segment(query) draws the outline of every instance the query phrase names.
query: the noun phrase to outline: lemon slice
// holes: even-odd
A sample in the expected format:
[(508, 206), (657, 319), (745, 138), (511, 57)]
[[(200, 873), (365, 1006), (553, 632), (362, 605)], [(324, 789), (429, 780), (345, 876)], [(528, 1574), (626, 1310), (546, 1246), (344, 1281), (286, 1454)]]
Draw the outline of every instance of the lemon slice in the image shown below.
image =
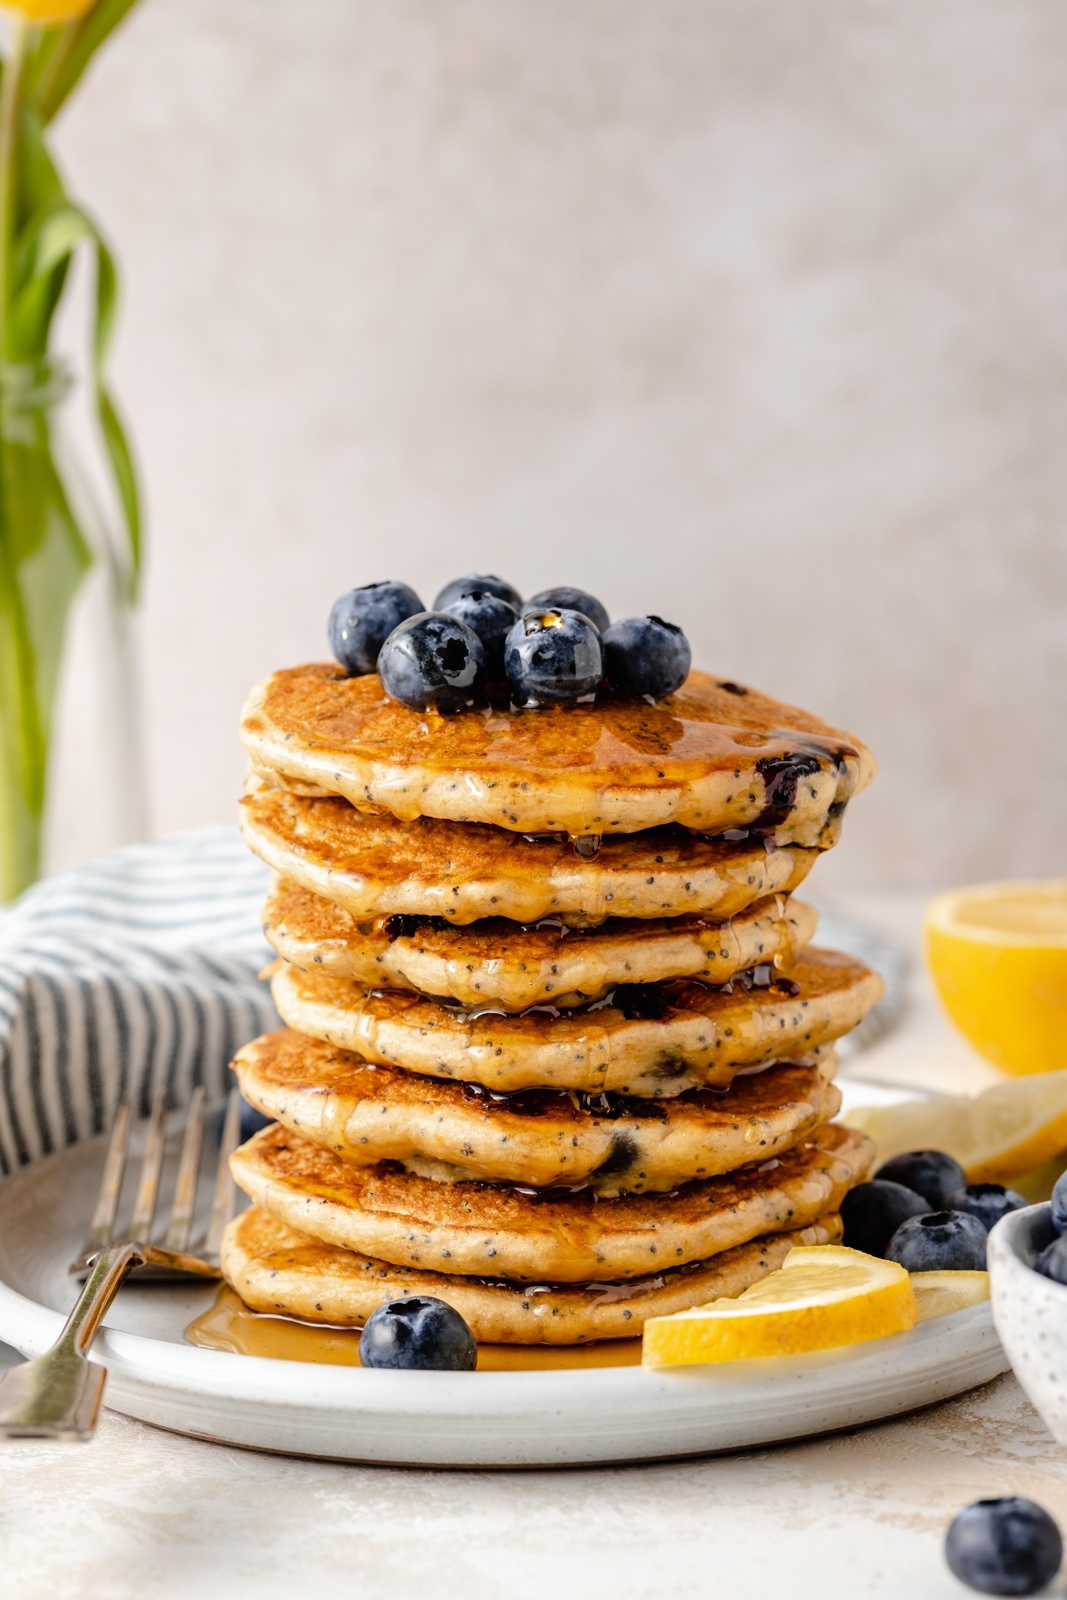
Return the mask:
[(975, 1096), (942, 1096), (885, 1106), (854, 1107), (842, 1120), (868, 1134), (877, 1144), (879, 1163), (909, 1150), (932, 1148), (951, 1154), (964, 1167), (969, 1182), (1006, 1182), (1032, 1171), (1067, 1148), (1067, 1070), (1004, 1081)]
[(944, 1005), (955, 1024), (982, 1055), (1005, 1072), (1021, 1075), (1067, 1069), (1067, 880), (984, 884), (939, 895), (928, 907), (925, 924), (927, 961)]
[(898, 1265), (840, 1246), (811, 1246), (791, 1249), (781, 1268), (733, 1299), (725, 1298), (669, 1316), (650, 1319), (644, 1326), (642, 1360), (646, 1366), (688, 1365), (803, 1353), (863, 1342), (913, 1328), (918, 1318), (916, 1299), (908, 1273)]
[(989, 1275), (987, 1271), (961, 1271), (943, 1270), (910, 1274), (917, 1305), (919, 1322), (978, 1304), (990, 1298)]

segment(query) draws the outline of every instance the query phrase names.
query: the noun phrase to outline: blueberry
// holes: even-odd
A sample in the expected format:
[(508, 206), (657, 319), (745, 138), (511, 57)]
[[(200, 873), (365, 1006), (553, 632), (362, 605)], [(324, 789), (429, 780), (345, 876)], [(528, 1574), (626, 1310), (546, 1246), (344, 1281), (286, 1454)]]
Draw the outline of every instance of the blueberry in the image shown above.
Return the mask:
[(1067, 1171), (1056, 1182), (1051, 1195), (1051, 1221), (1059, 1233), (1067, 1232)]
[(988, 1231), (1007, 1214), (1025, 1207), (1027, 1202), (1022, 1195), (999, 1184), (971, 1184), (957, 1191), (948, 1198), (949, 1209), (968, 1213), (978, 1219)]
[(1067, 1286), (1067, 1238), (1061, 1237), (1054, 1240), (1039, 1254), (1034, 1264), (1035, 1270), (1055, 1282)]
[(460, 619), (445, 613), (425, 612), (406, 620), (389, 635), (379, 656), (378, 671), (384, 688), (391, 698), (415, 710), (432, 708), (448, 713), (471, 705), (483, 697), (485, 674), (485, 652), (479, 637)]
[(512, 585), (494, 575), (469, 573), (448, 583), (436, 596), (433, 607), (435, 611), (447, 610), (456, 599), (469, 590), (476, 588), (496, 596), (514, 606), (517, 612), (521, 612), (523, 605), (522, 597)]
[(568, 610), (527, 610), (509, 631), (505, 648), (505, 665), (513, 701), (520, 706), (537, 706), (575, 701), (594, 694), (602, 679), (602, 659), (598, 632), (590, 620), (579, 612)]
[(329, 621), (329, 643), (334, 656), (351, 676), (374, 673), (381, 648), (385, 640), (402, 621), (426, 609), (417, 595), (409, 586), (396, 582), (381, 582), (353, 589), (340, 597), (332, 608)]
[(967, 1180), (963, 1168), (950, 1156), (937, 1150), (919, 1150), (897, 1155), (884, 1163), (876, 1172), (876, 1177), (881, 1180), (899, 1182), (924, 1197), (932, 1209), (945, 1209), (948, 1205), (950, 1195), (965, 1187)]
[(910, 1272), (953, 1270), (985, 1270), (988, 1233), (977, 1218), (965, 1212), (953, 1211), (935, 1211), (909, 1219), (900, 1225), (890, 1240), (885, 1251), (886, 1259), (896, 1262)]
[(448, 614), (456, 616), (477, 634), (484, 648), (487, 687), (494, 691), (501, 691), (507, 682), (504, 667), (504, 647), (507, 634), (517, 621), (518, 613), (512, 604), (487, 590), (472, 586), (445, 607)]
[(1028, 1499), (1012, 1496), (978, 1501), (963, 1509), (952, 1522), (945, 1539), (945, 1558), (952, 1573), (960, 1582), (981, 1593), (1002, 1596), (1030, 1596), (1042, 1589), (1059, 1572), (1064, 1548), (1058, 1525), (1044, 1509)]
[(575, 610), (587, 617), (601, 633), (609, 626), (610, 618), (606, 609), (600, 601), (586, 591), (568, 586), (559, 586), (541, 591), (527, 602), (522, 610)]
[(615, 692), (628, 696), (645, 696), (658, 701), (680, 687), (688, 675), (691, 663), (690, 646), (682, 630), (656, 616), (625, 618), (604, 631), (602, 642), (606, 676)]
[(847, 1193), (839, 1209), (844, 1225), (843, 1243), (848, 1247), (879, 1257), (884, 1257), (886, 1247), (899, 1226), (908, 1219), (929, 1212), (928, 1203), (919, 1195), (899, 1183), (875, 1180), (859, 1185)]
[(428, 1296), (416, 1296), (392, 1301), (379, 1307), (368, 1320), (361, 1334), (359, 1349), (361, 1365), (365, 1367), (465, 1371), (475, 1370), (477, 1360), (477, 1348), (469, 1326), (461, 1315), (443, 1300)]

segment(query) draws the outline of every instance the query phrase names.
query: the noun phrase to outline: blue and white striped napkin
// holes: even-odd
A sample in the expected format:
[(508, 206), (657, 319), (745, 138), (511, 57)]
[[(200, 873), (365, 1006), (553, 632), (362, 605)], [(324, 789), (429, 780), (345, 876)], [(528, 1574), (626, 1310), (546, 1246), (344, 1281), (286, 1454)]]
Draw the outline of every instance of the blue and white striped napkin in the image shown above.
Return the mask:
[(0, 1172), (4, 1173), (108, 1128), (120, 1097), (129, 1089), (144, 1116), (157, 1086), (165, 1086), (169, 1104), (183, 1104), (195, 1083), (203, 1081), (212, 1096), (225, 1092), (227, 1064), (240, 1045), (278, 1022), (267, 988), (256, 976), (272, 955), (258, 926), (268, 872), (248, 851), (235, 826), (205, 828), (164, 842), (130, 847), (38, 884), (0, 917)]

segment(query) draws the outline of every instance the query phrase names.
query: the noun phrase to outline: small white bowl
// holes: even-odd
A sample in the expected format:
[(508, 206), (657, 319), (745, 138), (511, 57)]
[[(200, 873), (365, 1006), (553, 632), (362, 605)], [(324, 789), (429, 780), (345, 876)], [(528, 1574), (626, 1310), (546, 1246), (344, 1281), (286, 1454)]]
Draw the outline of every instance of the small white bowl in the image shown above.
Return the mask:
[(990, 1231), (988, 1255), (994, 1325), (1021, 1385), (1057, 1441), (1067, 1445), (1067, 1288), (1034, 1271), (1032, 1265), (1044, 1247), (1056, 1237), (1048, 1202), (1008, 1214)]

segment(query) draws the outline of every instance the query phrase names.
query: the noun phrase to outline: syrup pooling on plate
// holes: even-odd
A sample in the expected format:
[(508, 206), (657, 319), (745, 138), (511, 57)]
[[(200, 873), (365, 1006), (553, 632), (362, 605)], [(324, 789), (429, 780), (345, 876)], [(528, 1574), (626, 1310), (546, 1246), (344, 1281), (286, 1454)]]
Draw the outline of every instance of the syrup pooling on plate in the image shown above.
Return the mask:
[[(202, 1348), (263, 1358), (359, 1367), (359, 1330), (318, 1325), (249, 1310), (229, 1286), (222, 1285), (211, 1308), (192, 1321), (184, 1331), (187, 1341)], [(544, 1371), (641, 1365), (641, 1340), (637, 1338), (599, 1341), (588, 1345), (561, 1346), (478, 1344), (478, 1371)]]

